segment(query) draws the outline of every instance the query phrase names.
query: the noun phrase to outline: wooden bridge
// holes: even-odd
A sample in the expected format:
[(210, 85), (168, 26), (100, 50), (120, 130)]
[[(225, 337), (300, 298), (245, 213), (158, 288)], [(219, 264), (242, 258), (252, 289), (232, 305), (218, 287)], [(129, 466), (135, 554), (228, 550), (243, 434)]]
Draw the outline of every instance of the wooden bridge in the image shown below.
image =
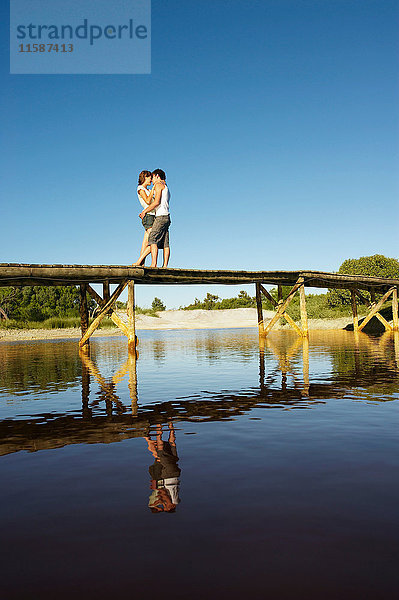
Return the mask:
[[(0, 267), (0, 286), (47, 286), (76, 285), (80, 286), (80, 311), (82, 336), (79, 342), (81, 348), (87, 347), (88, 340), (107, 314), (127, 337), (129, 348), (136, 348), (134, 285), (178, 285), (219, 284), (232, 285), (255, 284), (259, 334), (262, 338), (267, 335), (280, 318), (284, 318), (296, 331), (301, 337), (308, 337), (308, 327), (305, 288), (348, 289), (351, 293), (354, 332), (361, 331), (373, 316), (377, 317), (388, 331), (399, 331), (398, 312), (398, 297), (399, 279), (392, 279), (314, 271), (255, 271), (179, 269), (99, 265), (47, 265), (2, 263)], [(114, 310), (117, 299), (128, 286), (127, 323), (121, 320)], [(296, 294), (299, 294), (300, 302), (301, 326), (296, 323), (286, 310)], [(276, 313), (268, 323), (263, 322), (262, 296), (266, 297), (276, 309)], [(100, 312), (90, 325), (87, 302), (87, 293), (99, 304)], [(391, 325), (379, 312), (382, 306), (390, 297), (392, 301), (393, 324)], [(364, 320), (359, 324), (357, 310), (358, 302), (368, 305), (370, 310)], [(277, 286), (278, 300), (274, 299), (266, 289), (265, 285)], [(102, 284), (103, 288), (102, 296), (93, 289), (91, 284)], [(287, 296), (283, 299), (283, 285), (291, 288)], [(371, 302), (361, 293), (365, 291), (370, 292)], [(110, 284), (118, 285), (111, 295)], [(376, 301), (377, 293), (380, 297)]]

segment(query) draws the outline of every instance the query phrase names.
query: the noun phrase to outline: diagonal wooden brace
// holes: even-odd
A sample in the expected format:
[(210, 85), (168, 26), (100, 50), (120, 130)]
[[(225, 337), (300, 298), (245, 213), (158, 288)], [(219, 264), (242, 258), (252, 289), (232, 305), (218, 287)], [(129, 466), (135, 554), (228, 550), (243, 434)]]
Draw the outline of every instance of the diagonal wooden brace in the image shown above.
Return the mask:
[(356, 290), (352, 290), (358, 297), (362, 303), (362, 304), (370, 306), (370, 303), (368, 299), (364, 296), (363, 295), (358, 289), (354, 289)]
[(386, 320), (378, 312), (391, 294), (393, 293), (396, 288), (390, 288), (379, 301), (372, 306), (371, 310), (359, 326), (358, 329), (360, 331), (366, 326), (373, 316), (376, 316), (384, 325), (387, 330), (392, 330), (392, 328)]
[[(281, 303), (278, 303), (270, 294), (264, 287), (262, 284), (259, 284), (260, 290), (265, 296), (272, 304), (275, 308), (278, 308), (279, 304), (281, 305)], [(290, 325), (296, 330), (298, 334), (302, 336), (303, 332), (302, 331), (288, 313), (284, 312), (283, 316)]]
[[(113, 309), (109, 316), (114, 323), (120, 328), (124, 335), (128, 336), (129, 331), (126, 325)], [(102, 308), (107, 300), (102, 298), (90, 285), (87, 285), (87, 290), (91, 297), (96, 301), (98, 305)]]
[[(296, 293), (303, 284), (303, 282), (298, 280), (296, 284), (293, 286), (284, 302), (281, 304), (279, 306), (276, 313), (266, 326), (264, 334), (267, 335), (275, 324), (281, 317), (285, 316), (284, 314), (286, 309), (293, 299)], [(300, 333), (298, 334), (303, 335), (303, 333), (295, 323), (295, 329)]]
[[(108, 311), (114, 304), (117, 299), (126, 287), (128, 280), (124, 280), (116, 289), (108, 301), (103, 305), (99, 314), (90, 325), (85, 333), (79, 342), (79, 346), (82, 347), (87, 340), (97, 328), (106, 315)], [(89, 293), (91, 293), (89, 289)]]

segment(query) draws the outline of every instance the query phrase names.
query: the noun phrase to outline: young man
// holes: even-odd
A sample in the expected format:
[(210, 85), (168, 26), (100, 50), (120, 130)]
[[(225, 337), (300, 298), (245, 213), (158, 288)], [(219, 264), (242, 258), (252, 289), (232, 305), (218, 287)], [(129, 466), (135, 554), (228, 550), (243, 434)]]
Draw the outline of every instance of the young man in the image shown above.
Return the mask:
[(163, 267), (166, 268), (168, 264), (170, 255), (169, 238), (170, 215), (169, 208), (170, 193), (166, 183), (166, 174), (162, 169), (157, 169), (152, 172), (152, 178), (153, 188), (151, 191), (153, 198), (151, 202), (139, 215), (141, 219), (148, 213), (155, 210), (155, 219), (148, 240), (150, 248), (152, 260), (151, 267), (157, 267), (158, 248), (163, 248)]

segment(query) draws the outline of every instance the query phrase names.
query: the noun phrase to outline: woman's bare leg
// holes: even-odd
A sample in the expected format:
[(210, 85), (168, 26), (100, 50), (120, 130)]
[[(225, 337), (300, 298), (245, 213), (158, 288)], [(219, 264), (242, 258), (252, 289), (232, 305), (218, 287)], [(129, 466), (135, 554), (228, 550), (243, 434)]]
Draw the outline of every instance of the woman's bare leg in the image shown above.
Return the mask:
[(151, 228), (145, 231), (145, 232), (141, 249), (140, 257), (138, 259), (132, 266), (141, 266), (144, 261), (147, 255), (151, 253), (150, 247), (148, 244), (148, 239), (150, 231), (151, 233)]
[(145, 230), (141, 249), (140, 254), (142, 254), (148, 245), (148, 241), (149, 233), (151, 232), (151, 228)]

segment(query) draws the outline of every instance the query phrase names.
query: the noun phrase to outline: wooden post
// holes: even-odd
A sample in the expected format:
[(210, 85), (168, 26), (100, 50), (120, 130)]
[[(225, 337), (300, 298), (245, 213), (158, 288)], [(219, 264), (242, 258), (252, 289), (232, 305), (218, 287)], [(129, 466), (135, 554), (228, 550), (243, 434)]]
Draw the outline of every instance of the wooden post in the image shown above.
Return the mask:
[(357, 306), (356, 299), (356, 292), (353, 290), (351, 290), (351, 304), (352, 308), (353, 320), (354, 332), (358, 333), (358, 325), (359, 327), (358, 320)]
[[(87, 288), (86, 284), (80, 284), (80, 311), (81, 329), (82, 339), (87, 331), (89, 327), (89, 317), (87, 299)], [(88, 338), (81, 346), (85, 352), (89, 352), (89, 343)]]
[(261, 297), (260, 284), (256, 282), (255, 286), (256, 292), (256, 302), (257, 308), (258, 324), (259, 336), (263, 335), (264, 333), (264, 325), (263, 316), (262, 301)]
[(127, 306), (128, 328), (128, 347), (129, 351), (135, 351), (136, 347), (135, 321), (135, 303), (134, 286), (134, 282), (132, 279), (128, 284), (128, 301)]
[(398, 309), (398, 290), (396, 287), (393, 289), (392, 298), (392, 303), (393, 323), (393, 328), (394, 332), (399, 330)]
[(108, 279), (103, 282), (103, 299), (106, 303), (109, 300), (110, 296), (110, 286), (109, 281)]
[[(107, 278), (103, 283), (103, 299), (104, 303), (108, 302), (110, 298), (110, 286), (109, 281)], [(110, 315), (112, 311), (110, 311), (109, 310), (108, 315)]]
[(302, 284), (299, 289), (300, 303), (301, 324), (302, 326), (302, 334), (305, 338), (309, 335), (308, 328), (308, 323), (306, 305), (306, 301), (305, 290), (303, 280), (304, 282), (303, 278), (301, 278), (302, 282)]

